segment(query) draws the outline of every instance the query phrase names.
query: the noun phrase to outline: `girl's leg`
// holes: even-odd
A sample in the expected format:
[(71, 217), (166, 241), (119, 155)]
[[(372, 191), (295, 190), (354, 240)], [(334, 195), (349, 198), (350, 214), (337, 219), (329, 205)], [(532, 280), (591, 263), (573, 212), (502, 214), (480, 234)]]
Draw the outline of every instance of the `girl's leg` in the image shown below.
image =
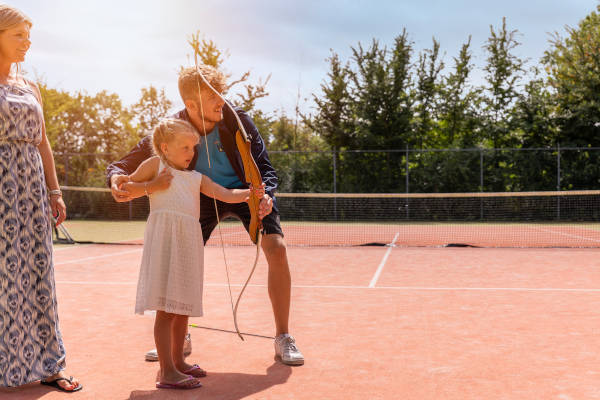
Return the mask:
[[(155, 342), (159, 359), (160, 367), (160, 382), (165, 383), (176, 383), (187, 377), (177, 369), (174, 363), (173, 352), (172, 353), (174, 339), (173, 332), (173, 328), (178, 315), (158, 310), (156, 314), (154, 329)], [(181, 343), (181, 348), (180, 352), (182, 358), (183, 337)]]
[(188, 370), (193, 366), (186, 363), (184, 359), (183, 350), (185, 336), (188, 330), (188, 321), (189, 317), (186, 315), (175, 315), (174, 322), (172, 328), (172, 347), (171, 349), (174, 365), (181, 373)]

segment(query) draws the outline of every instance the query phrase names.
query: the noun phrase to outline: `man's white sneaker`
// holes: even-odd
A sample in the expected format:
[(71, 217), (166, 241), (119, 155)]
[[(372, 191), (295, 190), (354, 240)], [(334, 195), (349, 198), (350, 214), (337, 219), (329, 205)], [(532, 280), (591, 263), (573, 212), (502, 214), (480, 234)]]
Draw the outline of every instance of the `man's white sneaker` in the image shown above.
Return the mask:
[[(185, 358), (191, 354), (192, 348), (191, 337), (189, 333), (185, 335), (185, 337), (183, 350)], [(145, 354), (145, 360), (148, 361), (157, 361), (159, 360), (158, 356), (157, 351), (158, 350), (154, 349), (149, 351)]]
[(280, 358), (283, 363), (289, 365), (304, 365), (304, 358), (302, 354), (296, 346), (294, 338), (288, 334), (281, 334), (275, 338), (274, 344), (276, 356)]

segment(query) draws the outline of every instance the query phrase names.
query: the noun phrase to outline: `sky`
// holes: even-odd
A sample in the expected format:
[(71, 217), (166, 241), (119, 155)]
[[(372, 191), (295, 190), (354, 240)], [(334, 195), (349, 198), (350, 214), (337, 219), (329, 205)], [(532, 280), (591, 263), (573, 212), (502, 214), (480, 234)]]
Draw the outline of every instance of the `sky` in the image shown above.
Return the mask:
[(297, 103), (304, 114), (314, 112), (312, 94), (320, 94), (320, 86), (326, 79), (329, 65), (326, 60), (334, 50), (345, 62), (351, 58), (351, 47), (361, 43), (368, 46), (374, 38), (389, 47), (405, 27), (417, 53), (431, 46), (433, 36), (439, 41), (446, 65), (450, 64), (470, 35), (474, 62), (479, 68), (472, 76), (472, 84), (482, 84), (485, 54), (482, 48), (490, 32), (490, 25), (498, 28), (505, 16), (508, 30), (519, 30), (517, 54), (535, 64), (549, 47), (550, 33), (557, 32), (564, 35), (566, 26), (574, 27), (599, 4), (597, 0), (456, 0), (452, 1), (430, 0), (319, 0), (244, 0), (119, 0), (20, 0), (11, 4), (25, 12), (34, 22), (31, 33), (32, 45), (23, 66), (30, 77), (41, 78), (51, 87), (72, 92), (82, 91), (93, 94), (103, 90), (118, 94), (127, 106), (139, 100), (142, 88), (152, 85), (164, 90), (176, 109), (182, 108), (177, 89), (177, 72), (182, 65), (193, 65), (192, 51), (187, 41), (195, 31), (228, 53), (223, 69), (234, 79), (246, 71), (251, 71), (250, 83), (271, 76), (267, 89), (270, 95), (256, 103), (259, 108), (272, 115), (282, 110), (292, 117)]

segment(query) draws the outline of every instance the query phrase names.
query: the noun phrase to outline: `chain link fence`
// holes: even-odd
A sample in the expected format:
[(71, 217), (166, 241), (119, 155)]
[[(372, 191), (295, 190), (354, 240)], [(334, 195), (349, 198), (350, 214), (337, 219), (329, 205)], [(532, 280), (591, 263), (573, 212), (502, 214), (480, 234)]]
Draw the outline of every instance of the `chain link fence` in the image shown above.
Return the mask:
[[(280, 184), (279, 192), (290, 193), (434, 193), (578, 190), (592, 190), (600, 188), (600, 147), (557, 147), (556, 148), (436, 149), (313, 151), (269, 151), (269, 157), (278, 175)], [(121, 157), (111, 153), (55, 153), (56, 168), (61, 185), (74, 186), (105, 187), (105, 173), (107, 165)]]
[(390, 150), (373, 151), (369, 150), (326, 151), (316, 152), (290, 151), (270, 151), (270, 157), (280, 179), (280, 192), (300, 193), (305, 192), (326, 193), (434, 193), (579, 190), (592, 190), (600, 188), (600, 147), (558, 147), (557, 148), (441, 149), (422, 150), (418, 149)]

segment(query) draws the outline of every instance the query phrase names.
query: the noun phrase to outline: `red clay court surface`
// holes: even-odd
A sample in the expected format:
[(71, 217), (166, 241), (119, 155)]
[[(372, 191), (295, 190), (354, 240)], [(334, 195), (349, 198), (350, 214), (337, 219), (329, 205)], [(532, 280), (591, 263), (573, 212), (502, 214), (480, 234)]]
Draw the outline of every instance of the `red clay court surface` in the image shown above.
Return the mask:
[[(144, 352), (154, 347), (152, 333), (153, 315), (137, 316), (133, 314), (141, 246), (86, 245), (55, 249), (55, 265), (61, 327), (67, 352), (68, 372), (79, 378), (85, 388), (77, 394), (64, 394), (35, 383), (19, 388), (0, 390), (1, 399), (318, 399), (600, 399), (600, 249), (510, 249), (363, 247), (313, 248), (290, 247), (288, 251), (293, 277), (291, 328), (307, 360), (303, 367), (289, 367), (274, 361), (272, 339), (247, 336), (245, 342), (228, 332), (191, 328), (194, 349), (188, 360), (208, 370), (203, 388), (187, 391), (155, 389), (158, 364), (143, 361)], [(205, 316), (190, 321), (207, 327), (230, 330), (233, 326), (221, 248), (207, 247), (205, 253)], [(241, 331), (272, 337), (274, 326), (266, 285), (268, 267), (262, 254), (257, 270), (243, 298), (238, 315)], [(253, 247), (226, 247), (235, 298), (248, 273), (255, 253)]]
[[(286, 241), (292, 246), (355, 246), (370, 243), (386, 244), (393, 242), (400, 246), (443, 246), (449, 244), (460, 244), (479, 247), (553, 248), (557, 247), (592, 248), (600, 247), (600, 224), (570, 223), (434, 223), (378, 224), (325, 223), (305, 224), (289, 222), (284, 225)], [(226, 244), (244, 245), (249, 243), (248, 235), (239, 223), (221, 228), (222, 239)], [(209, 244), (216, 245), (220, 244), (220, 235), (214, 234)]]

